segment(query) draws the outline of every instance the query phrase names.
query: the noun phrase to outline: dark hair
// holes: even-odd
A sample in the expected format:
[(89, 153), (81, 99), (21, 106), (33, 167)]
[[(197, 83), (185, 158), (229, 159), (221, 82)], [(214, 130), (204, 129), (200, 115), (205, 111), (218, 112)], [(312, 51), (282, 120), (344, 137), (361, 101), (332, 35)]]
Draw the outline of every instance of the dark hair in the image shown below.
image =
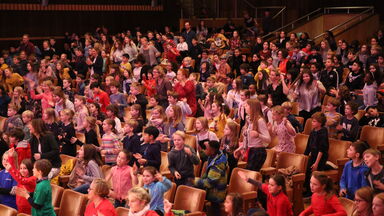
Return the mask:
[(129, 54), (126, 53), (122, 55), (124, 57), (129, 59), (130, 58)]
[(98, 82), (94, 82), (90, 85), (90, 89), (99, 88), (100, 88), (100, 84)]
[(20, 128), (15, 128), (11, 130), (9, 134), (9, 137), (14, 137), (19, 141), (23, 140), (25, 135), (22, 129)]
[(243, 199), (240, 194), (236, 193), (230, 193), (226, 196), (232, 197), (232, 216), (236, 216), (241, 214), (243, 209)]
[(93, 160), (100, 166), (104, 165), (103, 164), (100, 158), (97, 150), (94, 145), (90, 144), (85, 144), (83, 145), (84, 157), (84, 165), (86, 166), (89, 162), (89, 161)]
[(358, 104), (357, 103), (353, 101), (348, 101), (346, 105), (350, 106), (351, 110), (352, 110), (352, 114), (355, 115), (358, 111)]
[(286, 194), (287, 194), (286, 189), (286, 184), (284, 176), (277, 174), (271, 177), (275, 182), (277, 185), (282, 187), (282, 192)]
[(156, 139), (158, 137), (159, 133), (159, 131), (156, 127), (152, 126), (147, 126), (149, 127), (145, 128), (144, 133), (148, 134), (149, 136), (153, 136), (153, 139)]
[(130, 152), (126, 149), (123, 149), (119, 152), (123, 152), (126, 156), (126, 160), (129, 161), (130, 161), (132, 157), (132, 153)]
[(333, 183), (332, 179), (326, 175), (322, 174), (319, 174), (318, 172), (314, 172), (312, 176), (319, 181), (321, 185), (325, 185), (325, 187), (324, 189), (327, 194), (327, 198), (329, 198), (334, 194)]
[(147, 171), (153, 175), (154, 177), (158, 171), (155, 167), (151, 166), (147, 166), (145, 167), (144, 167), (142, 172)]
[(319, 124), (320, 122), (322, 127), (325, 125), (326, 121), (326, 117), (324, 113), (320, 112), (317, 112), (312, 115), (312, 119), (313, 119), (319, 122)]
[(244, 63), (240, 65), (240, 71), (242, 69), (246, 71), (247, 73), (249, 69), (249, 65), (245, 63)]
[(34, 165), (36, 169), (37, 170), (42, 172), (42, 177), (47, 177), (50, 172), (52, 168), (52, 165), (50, 161), (46, 159), (40, 159), (42, 160), (37, 160)]
[(117, 116), (119, 111), (118, 106), (115, 104), (111, 104), (106, 107), (106, 111), (110, 111), (115, 115), (113, 116)]
[(33, 119), (31, 122), (31, 124), (35, 132), (36, 133), (40, 135), (41, 136), (46, 134), (47, 132), (47, 131), (44, 121), (40, 118), (38, 119)]
[(210, 140), (212, 141), (209, 141), (208, 145), (210, 146), (208, 147), (215, 149), (213, 150), (219, 151), (220, 147), (220, 145), (219, 141), (214, 140)]
[(356, 153), (359, 153), (359, 158), (361, 159), (363, 158), (363, 154), (365, 151), (366, 150), (370, 148), (370, 147), (366, 142), (362, 141), (356, 141), (351, 144), (351, 146), (355, 149)]
[(33, 176), (33, 164), (31, 159), (26, 159), (22, 160), (21, 164), (24, 164), (28, 170), (28, 172), (29, 176)]

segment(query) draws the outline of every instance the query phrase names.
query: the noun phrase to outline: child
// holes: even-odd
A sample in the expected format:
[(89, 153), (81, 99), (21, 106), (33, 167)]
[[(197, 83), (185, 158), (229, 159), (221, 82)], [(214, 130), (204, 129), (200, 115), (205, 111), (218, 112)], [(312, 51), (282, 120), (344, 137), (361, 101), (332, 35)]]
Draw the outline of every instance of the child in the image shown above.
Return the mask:
[(332, 179), (325, 175), (314, 173), (311, 178), (311, 190), (313, 194), (311, 200), (311, 204), (308, 208), (301, 212), (299, 216), (304, 216), (313, 214), (316, 216), (325, 215), (327, 214), (332, 215), (347, 216), (344, 208), (336, 196), (333, 191), (333, 184)]
[(238, 174), (240, 178), (247, 182), (258, 186), (267, 197), (267, 213), (271, 216), (293, 216), (292, 206), (290, 202), (286, 193), (286, 185), (284, 176), (280, 175), (275, 175), (268, 179), (268, 184), (257, 181), (246, 176), (246, 173), (243, 171), (239, 171)]
[(280, 152), (284, 152), (295, 153), (295, 149), (296, 147), (294, 142), (294, 138), (296, 134), (295, 130), (288, 120), (284, 116), (284, 108), (281, 106), (276, 106), (272, 108), (272, 113), (273, 123), (268, 123), (269, 128), (273, 135), (278, 136), (278, 144), (273, 149), (279, 153)]
[(215, 86), (216, 82), (216, 78), (215, 76), (211, 76), (207, 78), (207, 81), (205, 87), (205, 92), (208, 93), (212, 93), (210, 92), (216, 93), (218, 92), (217, 88)]
[[(167, 114), (166, 122), (165, 123), (163, 127), (163, 133), (165, 140), (164, 140), (167, 145), (166, 146), (162, 145), (162, 150), (167, 152), (168, 150), (168, 138), (171, 138), (174, 133), (179, 130), (180, 131), (184, 131), (184, 127), (185, 127), (182, 121), (182, 112), (180, 107), (176, 105), (172, 105)], [(173, 145), (173, 141), (171, 141), (171, 148)]]
[(71, 138), (71, 142), (72, 144), (81, 146), (85, 144), (91, 144), (96, 146), (99, 147), (99, 145), (98, 136), (96, 131), (96, 127), (98, 127), (96, 124), (96, 118), (95, 118), (91, 116), (87, 116), (84, 121), (83, 124), (85, 138), (85, 143), (83, 143), (75, 137), (73, 137)]
[[(74, 92), (73, 92), (71, 87), (72, 81), (72, 79), (70, 78), (67, 78), (63, 79), (63, 86), (62, 90), (63, 92), (67, 97), (70, 101), (74, 101)], [(76, 91), (80, 93), (81, 90), (79, 86), (79, 91)], [(78, 76), (83, 76), (80, 74), (78, 74)], [(80, 80), (79, 83), (81, 80), (80, 78)]]
[(378, 86), (371, 72), (365, 74), (364, 79), (365, 84), (363, 90), (362, 88), (363, 93), (363, 97), (364, 107), (374, 106), (378, 104), (378, 100), (376, 96), (376, 93), (378, 89)]
[(355, 142), (358, 137), (359, 129), (360, 128), (359, 123), (355, 116), (354, 116), (357, 112), (358, 105), (350, 100), (345, 106), (344, 116), (341, 117), (340, 123), (336, 128), (337, 131), (342, 133), (342, 135), (341, 139), (343, 140)]
[(206, 159), (207, 159), (203, 150), (205, 150), (207, 145), (209, 141), (219, 141), (218, 137), (217, 136), (214, 132), (210, 131), (208, 125), (208, 120), (204, 117), (199, 117), (198, 119), (197, 117), (195, 124), (195, 128), (197, 132), (196, 137), (197, 145), (197, 149), (199, 153), (200, 157), (202, 161), (206, 161)]
[(34, 113), (32, 111), (28, 110), (27, 110), (22, 113), (22, 120), (24, 124), (23, 130), (24, 134), (24, 140), (28, 140), (27, 141), (31, 138), (31, 136), (28, 125), (32, 120), (34, 117)]
[(296, 132), (297, 133), (302, 131), (303, 129), (303, 127), (293, 114), (291, 114), (293, 107), (292, 103), (287, 101), (283, 103), (282, 106), (284, 109), (284, 115), (294, 128)]
[(41, 100), (42, 112), (48, 108), (50, 108), (54, 107), (53, 95), (52, 91), (53, 85), (52, 81), (48, 80), (44, 80), (41, 85), (37, 89), (39, 93), (41, 88), (43, 92), (37, 95), (35, 93), (35, 86), (34, 88), (35, 83), (34, 82), (30, 82), (30, 95), (32, 99), (37, 100)]
[(147, 110), (152, 110), (154, 107), (159, 105), (159, 103), (158, 99), (159, 99), (157, 95), (154, 95), (149, 97), (147, 106)]
[(375, 127), (384, 127), (384, 115), (380, 114), (378, 110), (378, 106), (368, 106), (370, 107), (366, 108), (366, 113), (359, 121), (359, 125), (362, 126), (367, 125)]
[(28, 159), (31, 158), (31, 150), (28, 141), (24, 140), (24, 133), (22, 129), (19, 128), (15, 128), (10, 131), (9, 135), (10, 149), (15, 149), (18, 156), (18, 160), (20, 164), (24, 159)]
[(116, 161), (117, 155), (121, 148), (120, 143), (116, 134), (115, 133), (115, 121), (112, 119), (105, 119), (102, 126), (103, 128), (104, 134), (102, 137), (102, 141), (101, 145), (99, 149), (101, 150), (101, 155), (105, 155), (105, 163), (109, 165), (114, 165)]
[(245, 124), (246, 118), (245, 105), (247, 100), (250, 99), (250, 91), (248, 90), (242, 90), (240, 93), (240, 98), (241, 100), (239, 104), (237, 116), (240, 120), (240, 128), (242, 128)]
[(173, 139), (174, 147), (168, 154), (168, 159), (169, 165), (168, 167), (172, 174), (175, 178), (175, 183), (178, 185), (185, 185), (192, 186), (194, 178), (194, 166), (199, 164), (200, 160), (195, 151), (191, 146), (185, 145), (185, 133), (179, 130), (172, 134)]
[(384, 193), (379, 193), (381, 194), (378, 194), (373, 198), (372, 205), (373, 216), (379, 216), (384, 214)]
[(76, 157), (76, 145), (72, 144), (70, 140), (71, 140), (71, 138), (76, 136), (74, 126), (72, 122), (74, 114), (72, 110), (68, 109), (65, 109), (60, 112), (60, 118), (61, 122), (59, 124), (59, 134), (57, 137), (59, 142), (61, 146), (61, 154), (65, 154)]
[(119, 92), (119, 86), (120, 86), (119, 82), (115, 81), (113, 81), (110, 85), (111, 94), (110, 96), (110, 100), (111, 104), (113, 104), (117, 106), (119, 111), (117, 116), (119, 117), (123, 117), (124, 108), (127, 107), (127, 102), (126, 97), (123, 93)]
[(345, 196), (349, 199), (354, 200), (354, 195), (357, 189), (362, 188), (360, 187), (368, 186), (368, 182), (366, 181), (365, 174), (368, 170), (368, 167), (364, 163), (363, 158), (363, 154), (369, 146), (363, 142), (359, 141), (351, 144), (347, 151), (347, 157), (352, 159), (346, 163), (340, 180), (340, 196)]
[(138, 184), (138, 180), (136, 176), (137, 170), (137, 166), (135, 165), (132, 167), (128, 165), (131, 159), (131, 154), (124, 148), (118, 155), (116, 161), (116, 166), (112, 167), (110, 174), (105, 178), (108, 183), (112, 178), (112, 187), (108, 196), (116, 200), (115, 201), (114, 205), (117, 209), (117, 207), (125, 207), (125, 199), (128, 195), (128, 191), (134, 186)]
[(129, 211), (129, 215), (142, 216), (159, 216), (157, 212), (150, 210), (150, 204), (151, 198), (147, 190), (141, 187), (135, 187), (130, 190), (129, 189), (127, 200), (130, 207)]
[(92, 90), (93, 96), (92, 98), (87, 98), (87, 102), (91, 103), (94, 102), (99, 103), (100, 105), (101, 111), (105, 113), (106, 111), (106, 107), (110, 104), (110, 100), (108, 94), (100, 89), (100, 84), (97, 82), (95, 82), (90, 85), (90, 89)]
[[(25, 188), (28, 192), (32, 192), (35, 190), (36, 184), (36, 177), (34, 176), (32, 171), (33, 167), (32, 161), (30, 159), (26, 159), (22, 160), (20, 166), (19, 170), (17, 170), (16, 160), (14, 162), (12, 157), (8, 157), (8, 161), (10, 166), (9, 172), (13, 178), (17, 181), (18, 185), (16, 186), (23, 188)], [(16, 204), (18, 208), (18, 212), (20, 213), (31, 214), (31, 206), (25, 198), (20, 196), (16, 195)], [(12, 147), (9, 151), (9, 155), (14, 153), (14, 149)]]
[(18, 114), (22, 114), (26, 109), (27, 103), (26, 98), (24, 93), (24, 89), (20, 86), (16, 86), (18, 87), (15, 87), (12, 93), (12, 99), (10, 103), (16, 105), (17, 108), (18, 106)]
[(231, 120), (228, 120), (224, 128), (224, 135), (221, 139), (221, 143), (220, 150), (221, 150), (227, 155), (229, 170), (228, 176), (231, 176), (232, 170), (236, 167), (237, 167), (238, 160), (236, 159), (234, 155), (234, 151), (238, 148), (238, 144), (239, 138), (238, 140), (239, 134), (239, 129), (240, 131), (239, 124)]
[(103, 134), (102, 127), (102, 123), (106, 118), (105, 113), (101, 112), (100, 105), (97, 103), (90, 103), (89, 106), (89, 112), (92, 117), (96, 118), (96, 123), (99, 127), (100, 131), (100, 134)]
[(191, 115), (192, 111), (186, 100), (178, 100), (179, 96), (178, 93), (177, 93), (173, 91), (168, 91), (167, 93), (169, 105), (166, 109), (165, 112), (168, 116), (169, 108), (170, 110), (171, 106), (176, 105), (180, 107), (181, 109), (182, 117), (182, 121), (185, 122), (186, 116), (187, 116)]
[(138, 104), (134, 104), (130, 107), (129, 118), (127, 119), (131, 119), (137, 121), (138, 124), (139, 125), (135, 128), (134, 133), (139, 133), (141, 134), (143, 130), (144, 125), (144, 121), (142, 117), (141, 112), (142, 110), (140, 105)]
[(149, 193), (151, 198), (150, 205), (150, 209), (156, 211), (159, 215), (163, 215), (164, 214), (164, 210), (163, 199), (164, 193), (170, 189), (172, 185), (172, 182), (165, 177), (164, 177), (160, 174), (156, 168), (149, 166), (148, 166), (143, 169), (143, 182), (144, 186), (143, 187), (149, 190)]
[(159, 130), (155, 127), (154, 126), (150, 126), (146, 128), (145, 129), (143, 133), (143, 138), (142, 136), (144, 142), (140, 147), (139, 151), (140, 152), (133, 155), (137, 161), (137, 165), (146, 167), (147, 166), (152, 166), (159, 170), (161, 163), (160, 143), (156, 141), (156, 137), (157, 138), (159, 134)]
[(41, 160), (37, 160), (34, 165), (33, 171), (33, 175), (38, 179), (37, 182), (36, 188), (34, 192), (30, 194), (26, 189), (17, 187), (16, 194), (23, 197), (28, 200), (32, 207), (32, 215), (56, 216), (52, 204), (52, 189), (50, 183), (48, 179), (48, 175), (52, 167), (51, 163), (45, 159)]
[(137, 82), (139, 80), (136, 80), (133, 76), (132, 71), (124, 70), (123, 75), (125, 79), (124, 80), (122, 84), (123, 88), (123, 92), (124, 94), (128, 94), (130, 91), (130, 85), (133, 83)]
[(71, 173), (69, 178), (68, 187), (72, 189), (77, 192), (85, 194), (87, 193), (90, 186), (91, 182), (95, 179), (103, 177), (103, 175), (100, 166), (103, 165), (95, 146), (88, 144), (84, 144), (86, 145), (81, 146), (78, 152), (78, 156), (74, 167)]
[[(125, 122), (124, 129), (125, 136), (122, 141), (123, 145), (123, 149), (131, 153), (132, 154), (138, 153), (140, 149), (140, 143), (141, 145), (140, 137), (134, 132), (137, 127), (138, 127), (138, 123), (136, 120), (130, 119), (129, 120)], [(133, 160), (130, 160), (129, 165), (132, 166), (133, 164)]]
[(337, 99), (332, 97), (328, 99), (328, 103), (326, 107), (326, 110), (325, 115), (327, 120), (326, 125), (328, 129), (329, 137), (332, 138), (337, 138), (337, 132), (336, 128), (338, 124), (339, 125), (342, 115), (336, 111), (337, 109), (340, 105), (340, 101)]
[(120, 118), (119, 120), (118, 115), (119, 109), (118, 111), (118, 106), (114, 104), (111, 104), (107, 106), (106, 110), (106, 114), (107, 118), (111, 119), (115, 121), (115, 129), (117, 133), (118, 137), (119, 136), (123, 133)]
[(11, 129), (16, 128), (23, 128), (23, 123), (21, 118), (20, 115), (17, 114), (18, 110), (18, 106), (17, 108), (15, 104), (9, 104), (8, 107), (8, 113), (7, 111), (8, 116), (7, 120), (4, 122), (4, 126), (3, 130), (5, 133), (9, 133)]
[(240, 95), (240, 93), (242, 89), (242, 81), (239, 79), (234, 79), (232, 83), (232, 88), (227, 94), (225, 99), (226, 103), (227, 104), (229, 108), (238, 108), (238, 106), (241, 100)]
[(86, 104), (86, 99), (84, 96), (76, 95), (75, 98), (74, 102), (75, 110), (76, 111), (75, 114), (74, 118), (75, 118), (76, 127), (75, 128), (77, 132), (83, 132), (84, 128), (84, 124), (82, 124), (86, 121), (86, 117), (89, 116), (88, 108), (86, 107), (85, 102)]
[(384, 170), (383, 165), (380, 164), (381, 157), (381, 153), (377, 150), (371, 148), (363, 152), (364, 161), (365, 163), (369, 168), (368, 172), (366, 174), (366, 178), (370, 187), (373, 189), (375, 194), (384, 192)]
[(267, 72), (265, 71), (267, 70), (262, 70), (258, 72), (257, 72), (254, 78), (256, 82), (254, 85), (256, 86), (256, 89), (255, 89), (258, 94), (267, 94), (267, 91), (266, 91), (269, 84), (269, 80), (268, 82), (269, 77)]
[(148, 103), (148, 102), (145, 96), (140, 92), (141, 88), (141, 85), (137, 83), (133, 83), (131, 86), (130, 90), (130, 94), (127, 99), (128, 105), (139, 104), (141, 108), (141, 113), (143, 120), (146, 120), (146, 114), (145, 109), (146, 111), (146, 106)]
[(318, 171), (324, 171), (328, 157), (329, 141), (328, 135), (328, 131), (325, 127), (326, 120), (326, 116), (322, 112), (317, 112), (312, 115), (312, 130), (309, 136), (307, 146), (304, 155), (309, 155), (307, 170), (306, 179), (307, 195), (310, 195), (309, 186), (309, 180), (311, 172)]
[(166, 118), (165, 113), (163, 107), (159, 106), (155, 106), (157, 107), (154, 107), (151, 113), (151, 115), (148, 121), (148, 126), (153, 126), (157, 128), (160, 132), (161, 133), (163, 132), (163, 128)]
[(144, 86), (146, 90), (146, 95), (149, 97), (151, 97), (156, 94), (156, 81), (153, 77), (152, 71), (151, 70), (147, 72), (147, 77), (146, 79), (142, 81), (142, 83)]
[(42, 120), (43, 120), (46, 127), (48, 131), (52, 132), (55, 136), (56, 138), (59, 134), (59, 125), (56, 121), (56, 117), (55, 110), (52, 108), (48, 108), (43, 111)]
[(224, 105), (218, 101), (214, 101), (212, 104), (211, 110), (212, 114), (212, 119), (209, 120), (209, 129), (216, 134), (219, 139), (222, 138), (224, 134), (223, 133), (224, 129), (227, 119), (226, 115), (224, 113)]
[(261, 105), (262, 113), (264, 117), (264, 119), (268, 122), (266, 123), (270, 122), (273, 122), (272, 116), (272, 112), (270, 108), (266, 105), (268, 105), (268, 97), (265, 95), (258, 95), (257, 99), (258, 99)]
[(17, 156), (16, 152), (12, 151), (12, 153), (7, 151), (3, 154), (2, 159), (2, 165), (6, 168), (0, 171), (0, 204), (1, 204), (17, 209), (16, 203), (16, 199), (14, 191), (14, 188), (16, 188), (17, 183), (16, 181), (11, 175), (9, 171), (11, 167), (8, 161), (9, 161), (9, 157), (13, 157), (13, 161), (17, 164)]

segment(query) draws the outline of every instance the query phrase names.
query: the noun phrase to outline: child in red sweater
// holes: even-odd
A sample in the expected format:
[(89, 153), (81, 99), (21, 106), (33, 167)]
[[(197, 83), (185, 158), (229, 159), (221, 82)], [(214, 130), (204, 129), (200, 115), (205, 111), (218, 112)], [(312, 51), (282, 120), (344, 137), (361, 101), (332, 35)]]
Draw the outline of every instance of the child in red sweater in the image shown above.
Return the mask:
[[(10, 167), (9, 172), (14, 179), (15, 179), (17, 183), (17, 187), (24, 188), (29, 192), (34, 192), (36, 185), (37, 178), (33, 175), (32, 171), (33, 167), (32, 161), (29, 159), (25, 159), (21, 162), (19, 172), (16, 167), (17, 167), (16, 161), (14, 161), (13, 157), (8, 157), (9, 165)], [(23, 197), (16, 195), (16, 203), (18, 208), (18, 212), (20, 213), (31, 214), (31, 206), (28, 201), (28, 200)], [(8, 152), (9, 152), (11, 156), (15, 151), (12, 147)]]
[(348, 216), (345, 210), (334, 193), (332, 180), (327, 176), (322, 174), (314, 173), (310, 180), (310, 187), (313, 194), (311, 200), (311, 205), (298, 216), (307, 216), (311, 215), (320, 216), (324, 215), (333, 216)]
[(256, 185), (261, 188), (263, 192), (267, 197), (267, 212), (269, 216), (293, 216), (292, 206), (286, 194), (286, 186), (284, 177), (280, 175), (276, 175), (270, 178), (268, 184), (262, 184), (261, 182), (251, 179), (247, 177), (245, 172), (239, 170), (238, 174), (243, 180), (249, 183)]
[(31, 157), (31, 151), (30, 146), (27, 140), (24, 140), (24, 133), (22, 129), (18, 128), (15, 128), (11, 130), (9, 134), (10, 148), (14, 148), (18, 156), (18, 163), (17, 165), (19, 166), (21, 162), (25, 159), (30, 159)]

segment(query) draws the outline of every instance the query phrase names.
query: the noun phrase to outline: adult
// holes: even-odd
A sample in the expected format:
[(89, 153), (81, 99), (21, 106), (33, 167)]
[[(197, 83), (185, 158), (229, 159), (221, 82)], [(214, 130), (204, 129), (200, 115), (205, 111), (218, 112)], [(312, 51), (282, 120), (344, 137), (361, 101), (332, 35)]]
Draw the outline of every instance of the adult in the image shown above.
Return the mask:
[(185, 22), (184, 26), (185, 28), (186, 29), (182, 32), (181, 36), (183, 36), (185, 38), (188, 45), (188, 47), (192, 47), (192, 39), (196, 37), (196, 35), (195, 31), (193, 31), (191, 27), (189, 22)]
[(75, 51), (75, 56), (73, 64), (73, 69), (75, 74), (82, 74), (85, 78), (88, 71), (88, 66), (86, 63), (86, 59), (84, 55), (84, 52), (82, 48), (76, 48)]
[(270, 102), (273, 106), (280, 105), (287, 100), (286, 94), (285, 94), (283, 90), (283, 86), (281, 82), (280, 81), (281, 78), (279, 73), (273, 70), (271, 70), (269, 78), (270, 78), (271, 84), (268, 85), (267, 89), (269, 104)]
[(155, 47), (149, 44), (147, 38), (144, 37), (140, 39), (141, 45), (139, 52), (139, 53), (143, 55), (145, 59), (145, 62), (149, 64), (151, 66), (157, 65), (158, 64), (157, 59), (161, 54)]
[(97, 74), (100, 76), (104, 75), (103, 74), (103, 67), (104, 61), (101, 55), (99, 55), (99, 51), (94, 48), (91, 48), (89, 51), (89, 57), (86, 62), (90, 69), (90, 75)]
[(321, 99), (320, 94), (326, 91), (324, 87), (320, 81), (315, 80), (312, 74), (308, 69), (304, 69), (299, 78), (298, 84), (296, 88), (294, 93), (294, 97), (297, 97), (299, 105), (299, 115), (303, 117), (305, 120), (309, 118), (316, 112), (321, 111), (321, 102), (320, 104)]
[(85, 211), (84, 216), (92, 216), (96, 215), (113, 216), (117, 216), (116, 210), (108, 198), (109, 192), (109, 187), (106, 181), (102, 179), (97, 179), (93, 180), (88, 190), (88, 196), (89, 202), (87, 206)]
[(51, 179), (60, 173), (61, 161), (59, 154), (59, 147), (57, 142), (53, 134), (47, 130), (44, 123), (42, 119), (33, 119), (29, 125), (28, 123), (28, 127), (32, 136), (30, 140), (31, 152), (31, 157), (33, 162), (37, 161), (35, 160), (45, 159), (49, 160), (52, 164), (52, 168), (48, 176), (49, 179)]
[(156, 81), (156, 87), (155, 85), (156, 90), (156, 94), (158, 97), (158, 104), (165, 108), (168, 106), (167, 92), (171, 90), (172, 89), (172, 85), (170, 81), (167, 79), (165, 79), (165, 74), (163, 68), (160, 66), (155, 66), (152, 72), (153, 76), (153, 77)]
[(35, 47), (33, 43), (31, 41), (30, 43), (29, 35), (27, 34), (25, 34), (22, 36), (22, 40), (19, 47), (18, 46), (18, 51), (21, 52), (21, 51), (25, 51), (28, 56), (35, 53)]
[(137, 48), (135, 44), (131, 39), (130, 37), (126, 36), (124, 38), (123, 49), (124, 53), (128, 54), (129, 56), (129, 60), (128, 60), (130, 63), (134, 61), (136, 58), (138, 54), (138, 52)]
[(179, 69), (177, 73), (174, 89), (179, 95), (179, 98), (186, 98), (187, 102), (190, 107), (192, 111), (191, 115), (189, 116), (195, 116), (197, 109), (196, 93), (195, 88), (193, 81), (187, 79), (188, 77), (188, 70), (184, 69)]

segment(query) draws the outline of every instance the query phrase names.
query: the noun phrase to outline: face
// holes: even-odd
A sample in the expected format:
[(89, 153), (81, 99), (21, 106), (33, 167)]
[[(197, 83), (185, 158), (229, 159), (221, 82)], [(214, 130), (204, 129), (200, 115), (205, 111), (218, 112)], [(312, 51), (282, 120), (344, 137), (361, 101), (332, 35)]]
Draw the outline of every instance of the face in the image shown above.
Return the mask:
[(151, 174), (151, 173), (146, 170), (143, 172), (143, 182), (144, 184), (148, 184), (152, 183), (155, 179), (155, 176)]
[(184, 144), (184, 141), (182, 137), (176, 134), (174, 134), (173, 137), (173, 141), (176, 148), (179, 149), (183, 148)]
[(95, 183), (94, 185), (93, 181), (88, 189), (88, 199), (91, 200), (95, 199), (97, 196), (95, 193)]
[(2, 159), (2, 163), (3, 167), (7, 167), (8, 163), (8, 155), (4, 154)]
[(105, 132), (108, 131), (110, 131), (112, 127), (113, 126), (109, 124), (105, 121), (103, 121), (102, 127)]
[(124, 152), (120, 152), (118, 155), (117, 159), (116, 160), (117, 165), (120, 166), (126, 165), (128, 161), (127, 158), (126, 154)]
[(232, 213), (233, 209), (233, 198), (230, 196), (226, 196), (226, 198), (224, 202), (224, 209), (226, 213)]
[(131, 212), (135, 213), (140, 211), (144, 208), (145, 204), (145, 202), (138, 199), (136, 195), (131, 193), (131, 194), (128, 195), (128, 203), (130, 208), (130, 212)]
[(355, 196), (354, 203), (356, 211), (360, 213), (364, 212), (370, 208), (370, 207), (369, 203), (364, 200), (356, 194)]
[(184, 80), (185, 77), (182, 71), (178, 71), (177, 74), (177, 79), (180, 81)]
[(312, 128), (317, 128), (315, 129), (321, 128), (321, 123), (314, 119), (312, 119)]
[(224, 131), (224, 135), (229, 136), (231, 135), (231, 129), (227, 126), (229, 125), (225, 125)]
[(282, 189), (282, 187), (277, 184), (273, 178), (270, 178), (269, 181), (268, 187), (269, 193), (274, 194), (275, 194), (279, 193)]
[(328, 69), (329, 68), (333, 66), (333, 62), (329, 59), (327, 59), (325, 65)]
[(248, 103), (245, 103), (244, 107), (247, 114), (250, 115), (250, 111), (251, 111), (250, 107)]
[(35, 167), (37, 166), (34, 166), (32, 172), (33, 170), (33, 176), (37, 177), (38, 178), (42, 176), (42, 172)]
[(78, 154), (79, 158), (84, 158), (84, 150), (83, 146), (79, 149)]
[(139, 110), (133, 109), (131, 109), (130, 112), (131, 116), (136, 117), (138, 116), (139, 112)]
[(199, 131), (203, 129), (201, 122), (198, 120), (196, 120), (195, 125), (197, 131)]
[(282, 119), (283, 116), (281, 116), (283, 115), (275, 111), (272, 111), (272, 118), (274, 121), (278, 121)]
[(365, 155), (363, 156), (365, 164), (369, 167), (371, 167), (378, 162), (379, 158), (379, 156), (368, 153), (365, 153), (367, 154), (363, 154)]
[(159, 118), (160, 116), (160, 112), (157, 110), (153, 110), (151, 114), (152, 117), (155, 118)]
[(272, 71), (270, 74), (270, 77), (271, 81), (276, 81), (277, 75), (276, 77), (276, 73)]
[(22, 120), (24, 123), (25, 124), (29, 123), (32, 119), (28, 116), (24, 115), (22, 115)]
[(309, 83), (310, 79), (310, 75), (305, 73), (304, 75), (303, 73), (303, 79), (304, 83)]
[(268, 42), (264, 42), (263, 45), (263, 49), (268, 49), (269, 47), (269, 46)]
[(64, 112), (60, 112), (60, 120), (63, 122), (68, 121), (69, 118), (68, 115), (67, 116)]
[(326, 110), (329, 111), (334, 111), (336, 109), (335, 105), (334, 107), (331, 103), (328, 103), (326, 106)]
[(367, 113), (369, 113), (367, 114), (371, 117), (379, 116), (377, 115), (379, 114), (377, 109), (373, 108), (370, 108)]
[(310, 184), (311, 192), (314, 193), (319, 193), (323, 191), (325, 186), (326, 185), (321, 185), (321, 184), (317, 179), (312, 176), (310, 180)]
[(5, 69), (4, 72), (5, 76), (7, 77), (11, 76), (12, 72), (8, 69)]
[[(254, 85), (250, 85), (248, 90), (249, 90), (250, 93), (253, 94), (256, 92), (256, 89)], [(240, 93), (241, 100), (243, 100), (241, 96), (241, 95)], [(244, 96), (245, 98), (245, 94), (243, 94)]]
[(220, 110), (219, 106), (215, 103), (213, 103), (211, 109), (212, 113), (216, 113), (220, 112)]
[(168, 115), (168, 117), (174, 117), (174, 112), (173, 108), (170, 108), (167, 113)]
[(353, 114), (352, 111), (351, 107), (348, 105), (346, 105), (345, 108), (345, 115), (352, 115)]
[(372, 209), (374, 216), (376, 216), (383, 215), (384, 213), (384, 204), (383, 200), (380, 199), (376, 197), (373, 200), (372, 205)]
[(17, 112), (16, 111), (12, 109), (8, 109), (7, 112), (8, 116), (10, 117), (14, 116)]
[(347, 157), (350, 158), (354, 158), (356, 156), (356, 152), (355, 148), (351, 145), (347, 150)]
[(25, 164), (21, 163), (20, 166), (20, 170), (19, 168), (20, 174), (24, 177), (29, 177), (29, 171)]
[(145, 143), (149, 143), (151, 140), (151, 138), (149, 134), (145, 133), (143, 133), (142, 138), (143, 136), (143, 140)]

